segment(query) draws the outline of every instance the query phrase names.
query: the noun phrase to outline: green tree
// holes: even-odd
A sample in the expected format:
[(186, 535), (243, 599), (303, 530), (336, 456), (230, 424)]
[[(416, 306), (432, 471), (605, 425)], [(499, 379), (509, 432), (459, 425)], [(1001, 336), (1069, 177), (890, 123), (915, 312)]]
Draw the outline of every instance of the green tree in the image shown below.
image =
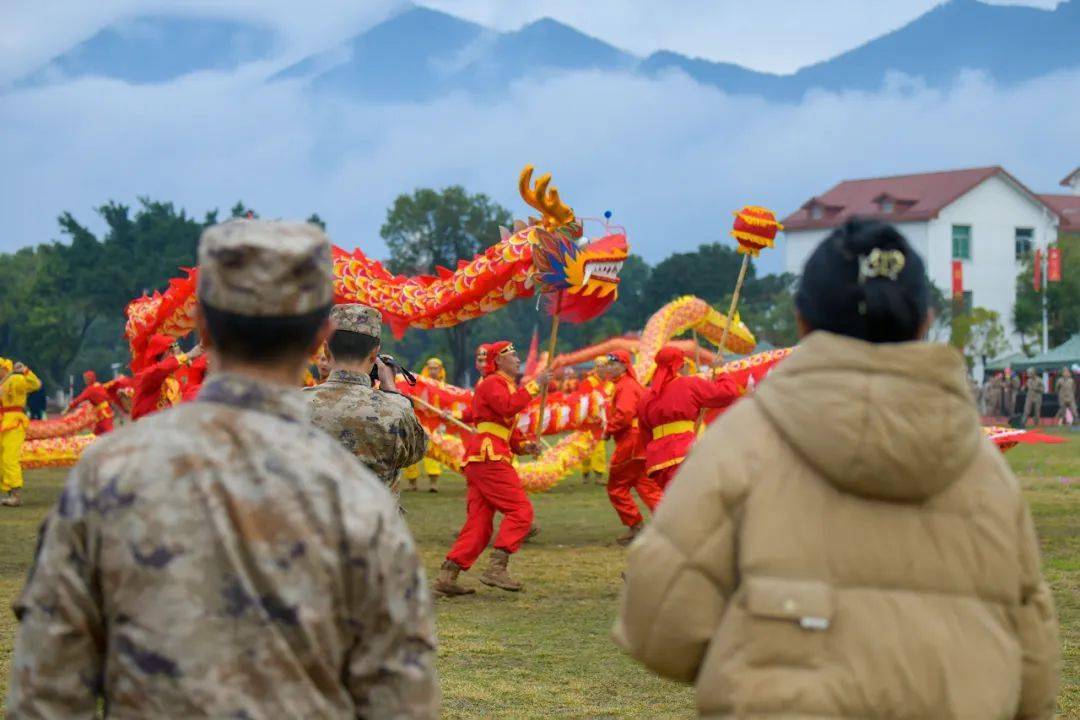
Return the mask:
[(930, 294), (930, 310), (933, 314), (933, 320), (928, 333), (930, 340), (937, 342), (945, 342), (950, 338), (952, 330), (952, 302), (948, 300), (939, 287), (928, 279)]
[[(798, 334), (795, 317), (794, 294), (798, 279), (791, 273), (749, 278), (745, 283), (740, 304), (740, 317), (760, 340), (777, 347), (787, 347), (798, 343)], [(730, 303), (730, 294), (718, 308), (725, 313)]]
[[(512, 214), (483, 194), (469, 194), (460, 186), (452, 186), (439, 191), (421, 188), (410, 195), (400, 195), (395, 200), (380, 231), (390, 251), (389, 270), (400, 274), (434, 273), (439, 266), (454, 269), (458, 260), (471, 258), (499, 240), (499, 227), (511, 225)], [(469, 343), (471, 323), (463, 323), (446, 330), (453, 370), (447, 369), (453, 382), (462, 383), (472, 355)]]
[[(122, 333), (123, 310), (130, 301), (148, 291), (161, 288), (184, 267), (194, 266), (197, 240), (205, 225), (216, 221), (216, 213), (208, 213), (202, 221), (195, 220), (170, 204), (140, 198), (134, 213), (128, 206), (111, 202), (96, 209), (106, 225), (106, 233), (100, 239), (66, 211), (59, 218), (60, 229), (68, 242), (54, 242), (0, 257), (0, 352), (19, 357), (33, 366), (51, 388), (65, 386), (68, 373), (90, 367), (104, 375), (112, 362), (125, 362), (129, 359)], [(90, 364), (75, 367), (76, 359)]]
[[(695, 295), (718, 307), (725, 297), (729, 298), (733, 290), (741, 267), (742, 257), (733, 247), (719, 243), (702, 244), (694, 252), (674, 253), (657, 264), (649, 275), (646, 296), (647, 302), (653, 311), (670, 301), (684, 295)], [(751, 282), (756, 276), (756, 269), (752, 262), (747, 273), (747, 283)], [(726, 313), (727, 305), (720, 309)]]
[(950, 343), (962, 351), (967, 359), (970, 368), (977, 359), (984, 366), (988, 360), (997, 357), (1006, 350), (1008, 346), (999, 313), (980, 307), (975, 307), (971, 311), (953, 315)]
[[(1061, 281), (1046, 284), (1048, 332), (1050, 348), (1061, 344), (1080, 331), (1080, 235), (1073, 234), (1060, 237), (1058, 245), (1061, 256)], [(1020, 333), (1024, 349), (1030, 354), (1041, 348), (1042, 328), (1042, 292), (1035, 292), (1033, 285), (1033, 257), (1024, 259), (1016, 284), (1016, 303), (1013, 316), (1014, 324)]]

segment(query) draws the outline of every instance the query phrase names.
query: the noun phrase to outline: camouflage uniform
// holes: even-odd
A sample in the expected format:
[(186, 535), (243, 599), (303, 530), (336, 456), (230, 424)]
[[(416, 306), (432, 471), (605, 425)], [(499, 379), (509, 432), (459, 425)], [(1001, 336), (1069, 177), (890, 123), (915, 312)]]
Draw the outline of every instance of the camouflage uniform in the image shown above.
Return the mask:
[[(399, 471), (421, 460), (426, 453), (427, 437), (415, 414), (411, 402), (399, 393), (374, 390), (370, 376), (335, 368), (323, 384), (305, 389), (304, 393), (310, 405), (312, 423), (336, 440), (373, 472), (383, 483), (396, 492)], [(382, 317), (375, 309), (357, 304), (335, 306), (332, 314), (340, 331), (358, 332), (379, 338)]]
[(984, 387), (984, 411), (986, 415), (993, 417), (998, 417), (1002, 411), (1002, 400), (1003, 386), (1001, 376), (995, 374)]
[(1029, 372), (1024, 386), (1026, 391), (1026, 396), (1022, 420), (1022, 425), (1026, 425), (1029, 417), (1033, 417), (1037, 427), (1041, 421), (1041, 410), (1043, 390), (1043, 384), (1042, 379), (1032, 372)]
[(1071, 411), (1073, 419), (1073, 424), (1080, 422), (1078, 415), (1075, 377), (1066, 369), (1058, 379), (1056, 385), (1057, 396), (1059, 403), (1059, 407), (1056, 419), (1064, 419), (1066, 414), (1066, 410)]
[(1004, 412), (1005, 416), (1010, 418), (1016, 414), (1016, 407), (1021, 385), (1019, 375), (1014, 373), (1005, 379), (1004, 383), (1003, 392)]
[[(8, 717), (90, 718), (102, 697), (109, 717), (355, 718), (438, 717), (432, 608), (414, 544), (387, 490), (334, 441), (308, 423), (302, 392), (242, 375), (217, 373), (205, 382), (197, 401), (158, 413), (99, 440), (84, 455), (43, 527), (37, 555), (15, 609), (20, 622), (7, 701)], [(255, 264), (271, 283), (275, 264), (289, 265), (277, 281), (282, 287), (266, 298), (267, 314), (302, 314), (329, 300), (329, 243), (291, 236), (288, 251), (268, 240), (219, 256), (226, 269), (213, 267), (221, 240), (211, 227), (200, 244), (200, 301), (228, 311), (244, 306), (215, 284)], [(295, 287), (325, 271), (327, 290)], [(317, 261), (284, 262), (306, 252)]]

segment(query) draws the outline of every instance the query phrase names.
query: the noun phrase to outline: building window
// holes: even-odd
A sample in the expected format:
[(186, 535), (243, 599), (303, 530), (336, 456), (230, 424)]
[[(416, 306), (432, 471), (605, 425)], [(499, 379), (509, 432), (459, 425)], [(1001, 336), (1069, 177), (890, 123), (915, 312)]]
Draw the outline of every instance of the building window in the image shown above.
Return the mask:
[(1031, 257), (1033, 248), (1033, 229), (1029, 228), (1016, 228), (1015, 233), (1015, 256), (1018, 261)]
[(962, 310), (963, 314), (967, 315), (971, 313), (973, 309), (973, 292), (969, 290), (967, 291), (963, 291), (962, 302)]
[(956, 260), (971, 260), (971, 246), (972, 234), (970, 225), (952, 225), (952, 258)]
[(821, 205), (815, 204), (810, 207), (810, 217), (815, 220), (822, 219), (824, 213)]
[(893, 200), (887, 198), (883, 198), (880, 202), (880, 209), (883, 214), (890, 214), (894, 212), (894, 204)]

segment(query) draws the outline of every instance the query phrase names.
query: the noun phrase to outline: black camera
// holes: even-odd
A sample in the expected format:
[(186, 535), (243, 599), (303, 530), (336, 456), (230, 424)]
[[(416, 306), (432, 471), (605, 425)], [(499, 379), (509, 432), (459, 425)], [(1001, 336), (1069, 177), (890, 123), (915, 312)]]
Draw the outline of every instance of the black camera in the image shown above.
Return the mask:
[[(405, 368), (394, 358), (386, 353), (378, 356), (379, 360), (396, 372), (400, 372), (410, 386), (415, 386), (417, 382), (416, 378), (409, 370)], [(378, 379), (378, 369), (377, 365), (373, 365), (369, 375), (373, 385)]]

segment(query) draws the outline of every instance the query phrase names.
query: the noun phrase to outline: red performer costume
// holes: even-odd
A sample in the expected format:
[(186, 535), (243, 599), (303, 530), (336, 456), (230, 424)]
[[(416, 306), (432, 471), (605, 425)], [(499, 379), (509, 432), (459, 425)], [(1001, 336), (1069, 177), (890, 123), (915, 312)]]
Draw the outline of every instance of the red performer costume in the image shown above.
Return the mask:
[(673, 346), (667, 346), (659, 351), (656, 357), (657, 367), (652, 381), (639, 407), (638, 414), (641, 430), (646, 440), (646, 471), (662, 490), (666, 488), (688, 453), (696, 437), (695, 426), (703, 408), (725, 408), (741, 395), (742, 391), (735, 381), (722, 374), (711, 380), (696, 376), (683, 376), (678, 373), (686, 360), (683, 351)]
[(193, 359), (182, 353), (170, 355), (169, 350), (175, 344), (175, 339), (158, 333), (150, 339), (139, 370), (134, 379), (135, 388), (131, 415), (133, 420), (177, 404), (191, 396), (191, 387), (196, 393), (206, 371), (206, 358), (202, 354)]
[(646, 475), (644, 442), (639, 430), (638, 407), (645, 391), (638, 381), (628, 351), (618, 350), (609, 354), (604, 370), (614, 384), (605, 436), (613, 439), (615, 447), (611, 460), (607, 488), (609, 499), (623, 524), (629, 528), (629, 532), (617, 540), (618, 544), (628, 545), (642, 529), (643, 517), (630, 492), (632, 487), (651, 512), (662, 498), (662, 491), (653, 480)]
[[(457, 572), (470, 569), (487, 546), (493, 533), (494, 514), (499, 511), (504, 516), (495, 539), (490, 568), (480, 577), (481, 582), (508, 590), (519, 590), (522, 586), (507, 575), (508, 556), (517, 552), (529, 533), (534, 515), (532, 503), (522, 488), (518, 474), (511, 463), (515, 454), (529, 452), (529, 445), (521, 432), (515, 429), (515, 416), (526, 408), (538, 391), (536, 383), (518, 389), (512, 377), (519, 362), (512, 344), (503, 341), (488, 345), (484, 378), (477, 385), (474, 391), (470, 418), (478, 431), (466, 440), (463, 472), (467, 482), (467, 519), (447, 557), (434, 589), (441, 594), (453, 595), (473, 592), (456, 585)], [(496, 361), (503, 357), (512, 358), (512, 370)]]
[(86, 371), (83, 376), (85, 387), (83, 391), (71, 401), (68, 407), (69, 412), (83, 402), (89, 402), (97, 410), (99, 419), (94, 429), (94, 435), (103, 435), (113, 430), (114, 412), (110, 404), (109, 394), (105, 386), (98, 381), (93, 371)]

